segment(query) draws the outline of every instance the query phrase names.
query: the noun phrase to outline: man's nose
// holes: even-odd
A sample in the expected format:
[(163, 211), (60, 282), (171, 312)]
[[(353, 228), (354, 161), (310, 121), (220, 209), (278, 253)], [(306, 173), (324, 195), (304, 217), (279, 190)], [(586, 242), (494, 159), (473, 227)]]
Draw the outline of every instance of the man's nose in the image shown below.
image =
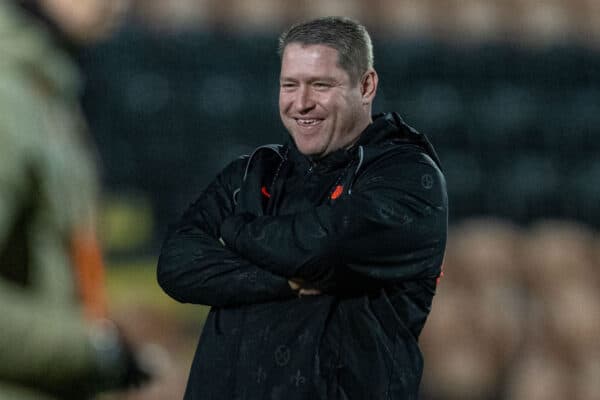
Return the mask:
[(310, 87), (302, 85), (296, 93), (295, 104), (297, 111), (302, 113), (309, 111), (315, 107), (315, 103), (311, 92)]

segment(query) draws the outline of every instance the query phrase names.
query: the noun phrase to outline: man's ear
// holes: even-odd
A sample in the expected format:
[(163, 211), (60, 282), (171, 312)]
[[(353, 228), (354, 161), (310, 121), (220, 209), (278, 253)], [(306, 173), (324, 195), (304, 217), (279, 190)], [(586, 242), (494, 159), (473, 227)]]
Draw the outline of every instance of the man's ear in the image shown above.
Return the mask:
[(363, 101), (363, 104), (367, 104), (372, 103), (374, 98), (376, 94), (378, 83), (378, 75), (374, 69), (370, 69), (362, 76), (360, 83), (361, 92)]

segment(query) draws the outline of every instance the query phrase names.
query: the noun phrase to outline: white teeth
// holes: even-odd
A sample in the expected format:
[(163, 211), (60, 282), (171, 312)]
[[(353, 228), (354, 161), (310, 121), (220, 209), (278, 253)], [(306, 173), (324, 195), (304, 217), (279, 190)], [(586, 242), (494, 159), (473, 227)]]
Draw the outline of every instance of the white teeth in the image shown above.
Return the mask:
[(319, 121), (315, 119), (297, 119), (298, 123), (302, 125), (307, 125), (307, 126), (316, 124)]

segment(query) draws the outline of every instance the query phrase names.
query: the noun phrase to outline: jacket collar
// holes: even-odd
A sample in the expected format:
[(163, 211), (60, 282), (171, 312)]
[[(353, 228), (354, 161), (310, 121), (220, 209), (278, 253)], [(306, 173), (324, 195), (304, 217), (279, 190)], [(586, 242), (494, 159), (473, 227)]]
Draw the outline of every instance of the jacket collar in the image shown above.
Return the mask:
[(333, 152), (321, 159), (315, 160), (300, 153), (290, 135), (288, 135), (286, 146), (289, 150), (288, 155), (288, 159), (298, 168), (305, 171), (312, 170), (319, 172), (326, 172), (334, 170), (346, 165), (355, 157), (356, 151), (356, 147), (354, 146), (349, 149), (340, 149)]
[(436, 164), (441, 168), (439, 159), (433, 147), (425, 135), (420, 133), (405, 123), (398, 113), (394, 112), (376, 114), (373, 117), (373, 122), (365, 128), (354, 145), (348, 149), (339, 149), (318, 160), (314, 160), (300, 153), (291, 137), (288, 134), (287, 146), (289, 150), (289, 154), (288, 158), (298, 167), (302, 170), (312, 170), (325, 172), (336, 169), (345, 165), (357, 156), (359, 147), (368, 148), (374, 148), (381, 144), (388, 143), (399, 143), (412, 144), (418, 146), (433, 159)]

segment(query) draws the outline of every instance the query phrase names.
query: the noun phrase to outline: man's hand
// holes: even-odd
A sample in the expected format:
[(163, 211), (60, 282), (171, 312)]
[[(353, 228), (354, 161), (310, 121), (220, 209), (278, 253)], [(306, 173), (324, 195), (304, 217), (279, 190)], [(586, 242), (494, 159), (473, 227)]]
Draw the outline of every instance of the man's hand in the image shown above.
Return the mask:
[(94, 351), (95, 359), (97, 368), (94, 375), (94, 382), (91, 389), (95, 391), (136, 388), (149, 381), (154, 377), (154, 370), (156, 366), (151, 364), (149, 358), (143, 359), (125, 336), (123, 332), (114, 322), (107, 320), (94, 320), (89, 327), (89, 339)]
[(293, 279), (287, 281), (291, 289), (300, 297), (304, 296), (319, 295), (323, 293), (319, 290), (314, 288), (307, 287), (305, 282), (300, 279)]

